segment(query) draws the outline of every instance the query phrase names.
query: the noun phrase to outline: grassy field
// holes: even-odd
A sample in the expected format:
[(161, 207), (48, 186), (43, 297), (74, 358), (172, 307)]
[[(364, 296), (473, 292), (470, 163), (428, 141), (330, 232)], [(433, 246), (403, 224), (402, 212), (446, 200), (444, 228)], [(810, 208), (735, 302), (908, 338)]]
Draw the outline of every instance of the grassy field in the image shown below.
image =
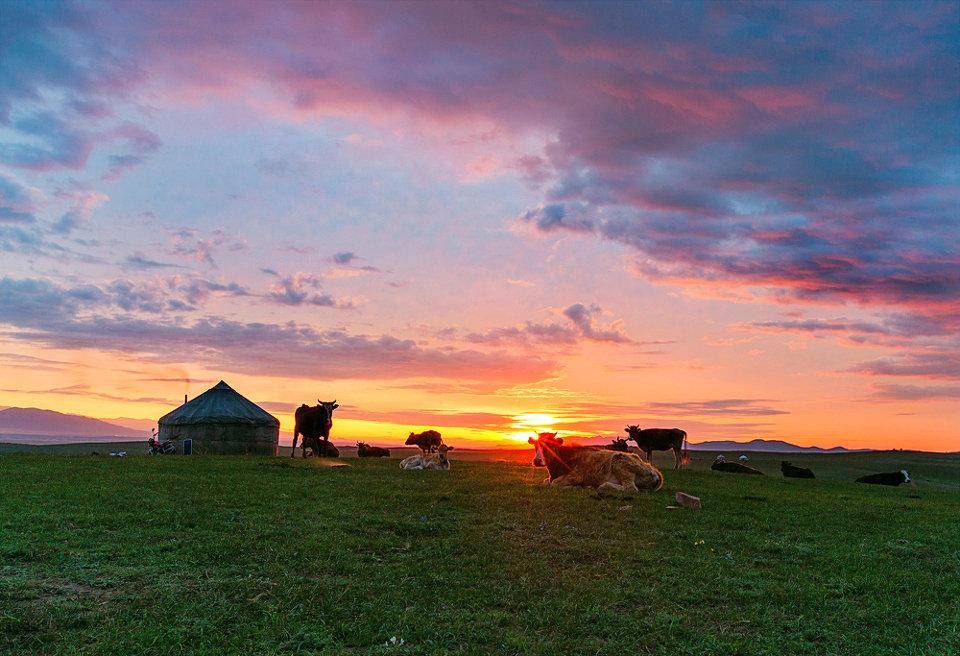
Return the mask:
[[(588, 490), (540, 487), (545, 472), (528, 467), (529, 453), (511, 456), (524, 462), (457, 461), (449, 472), (401, 472), (394, 461), (352, 461), (349, 468), (326, 468), (313, 461), (245, 457), (162, 458), (13, 454), (0, 456), (0, 653), (11, 654), (558, 654), (960, 654), (960, 457), (899, 453), (789, 457), (794, 463), (813, 466), (822, 480), (746, 477), (705, 471), (711, 456), (701, 453), (688, 471), (668, 472), (664, 490), (654, 494), (600, 500)], [(849, 483), (858, 474), (905, 467), (917, 479), (915, 487), (887, 488)], [(677, 489), (700, 495), (706, 507), (701, 512), (667, 509)], [(751, 461), (773, 475), (781, 456), (753, 454)], [(384, 646), (395, 635), (404, 646)]]

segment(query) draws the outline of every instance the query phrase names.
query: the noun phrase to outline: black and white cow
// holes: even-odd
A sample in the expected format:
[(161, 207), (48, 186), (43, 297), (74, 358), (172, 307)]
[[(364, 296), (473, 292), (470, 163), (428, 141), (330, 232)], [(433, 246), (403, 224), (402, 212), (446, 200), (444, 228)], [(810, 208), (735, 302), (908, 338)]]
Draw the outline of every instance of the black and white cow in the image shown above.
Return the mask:
[(873, 474), (862, 476), (856, 479), (856, 482), (861, 483), (895, 486), (911, 482), (911, 478), (906, 470), (901, 470), (897, 472), (889, 472)]

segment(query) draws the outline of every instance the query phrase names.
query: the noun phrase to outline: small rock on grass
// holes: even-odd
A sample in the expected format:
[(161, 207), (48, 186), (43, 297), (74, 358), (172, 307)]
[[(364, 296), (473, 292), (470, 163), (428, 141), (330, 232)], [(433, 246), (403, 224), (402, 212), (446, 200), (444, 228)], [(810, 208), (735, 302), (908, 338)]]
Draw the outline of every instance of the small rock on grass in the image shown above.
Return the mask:
[(675, 499), (676, 503), (683, 507), (691, 509), (696, 509), (698, 510), (702, 508), (701, 498), (681, 492), (676, 492)]

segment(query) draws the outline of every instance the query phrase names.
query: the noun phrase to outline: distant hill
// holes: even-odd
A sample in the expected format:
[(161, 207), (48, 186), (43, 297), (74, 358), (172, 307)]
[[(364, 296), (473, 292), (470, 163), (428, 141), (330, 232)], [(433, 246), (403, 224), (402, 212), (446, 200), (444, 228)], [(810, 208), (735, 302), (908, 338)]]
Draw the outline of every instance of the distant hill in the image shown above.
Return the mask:
[(141, 432), (149, 433), (151, 428), (157, 428), (157, 418), (150, 419), (123, 417), (111, 417), (109, 418), (104, 418), (103, 421), (125, 428), (131, 429), (138, 433)]
[(77, 437), (111, 437), (116, 436), (145, 437), (148, 432), (106, 422), (95, 418), (35, 408), (25, 408), (11, 407), (0, 411), (0, 433), (28, 435), (59, 435)]
[(869, 449), (852, 450), (841, 446), (826, 448), (814, 446), (801, 446), (780, 440), (755, 439), (748, 442), (738, 442), (730, 440), (720, 440), (695, 443), (689, 443), (689, 449), (694, 450), (721, 451), (742, 451), (796, 453), (844, 453), (862, 451), (869, 451)]

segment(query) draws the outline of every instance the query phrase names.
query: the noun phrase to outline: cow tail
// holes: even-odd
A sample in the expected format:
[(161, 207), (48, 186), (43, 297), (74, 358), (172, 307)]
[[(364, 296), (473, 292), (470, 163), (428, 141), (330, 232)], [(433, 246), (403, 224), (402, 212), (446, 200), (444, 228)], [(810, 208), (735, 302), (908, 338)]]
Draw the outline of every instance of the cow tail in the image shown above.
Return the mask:
[(687, 449), (688, 445), (687, 435), (686, 431), (683, 431), (683, 441), (682, 439), (683, 455), (682, 460), (683, 464), (687, 464), (689, 461), (687, 453)]

